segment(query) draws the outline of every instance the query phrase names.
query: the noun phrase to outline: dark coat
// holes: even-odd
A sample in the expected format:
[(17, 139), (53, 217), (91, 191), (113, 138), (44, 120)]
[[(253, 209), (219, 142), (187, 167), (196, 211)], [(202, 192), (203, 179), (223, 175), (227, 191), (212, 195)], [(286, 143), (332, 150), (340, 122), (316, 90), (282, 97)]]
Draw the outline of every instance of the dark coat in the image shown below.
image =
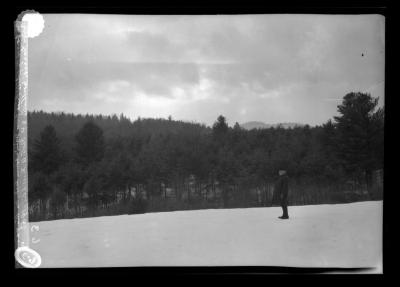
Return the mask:
[(275, 185), (274, 196), (273, 194), (274, 202), (275, 203), (279, 203), (282, 205), (287, 205), (288, 203), (288, 183), (289, 179), (287, 175), (285, 174), (286, 175), (279, 176), (279, 177)]

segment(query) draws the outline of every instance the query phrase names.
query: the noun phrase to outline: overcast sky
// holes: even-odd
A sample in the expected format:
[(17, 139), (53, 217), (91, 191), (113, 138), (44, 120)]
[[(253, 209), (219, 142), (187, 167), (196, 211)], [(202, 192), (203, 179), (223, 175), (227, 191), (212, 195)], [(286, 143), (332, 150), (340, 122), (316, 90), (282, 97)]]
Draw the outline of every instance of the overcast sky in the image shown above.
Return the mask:
[(164, 16), (44, 14), (45, 26), (43, 33), (29, 40), (29, 83), (28, 110), (62, 111), (75, 113), (114, 114), (123, 113), (133, 119), (139, 117), (169, 117), (211, 125), (221, 113), (226, 116), (230, 125), (235, 122), (260, 121), (267, 123), (290, 122), (306, 123), (312, 125), (321, 124), (336, 115), (338, 105), (345, 94), (352, 91), (370, 92), (373, 97), (380, 97), (382, 106), (384, 97), (384, 56), (385, 50), (384, 17), (376, 15), (251, 15), (229, 16)]

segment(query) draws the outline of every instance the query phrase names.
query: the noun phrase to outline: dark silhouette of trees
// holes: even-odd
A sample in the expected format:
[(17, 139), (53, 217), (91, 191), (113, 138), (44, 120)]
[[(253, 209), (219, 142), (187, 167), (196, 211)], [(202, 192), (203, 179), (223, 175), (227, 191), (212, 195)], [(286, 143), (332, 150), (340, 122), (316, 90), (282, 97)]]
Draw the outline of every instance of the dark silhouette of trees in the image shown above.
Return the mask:
[(55, 129), (52, 125), (46, 125), (40, 134), (38, 139), (33, 142), (33, 147), (30, 148), (28, 167), (29, 178), (28, 183), (29, 193), (28, 197), (30, 204), (37, 202), (39, 214), (43, 216), (46, 212), (47, 204), (49, 198), (55, 191), (57, 171), (64, 162), (65, 157), (60, 147), (60, 141), (57, 136)]
[(341, 115), (334, 117), (336, 122), (337, 132), (336, 142), (337, 146), (337, 153), (344, 163), (344, 166), (347, 172), (357, 174), (364, 173), (367, 185), (371, 186), (372, 174), (373, 170), (381, 167), (382, 159), (374, 155), (383, 155), (382, 146), (383, 148), (383, 110), (379, 109), (375, 112), (378, 102), (378, 98), (372, 98), (370, 94), (360, 93), (349, 93), (343, 99), (342, 104), (338, 106), (338, 110)]
[(104, 154), (104, 142), (103, 131), (99, 126), (94, 123), (90, 121), (91, 122), (86, 123), (82, 128), (77, 134), (75, 138), (77, 143), (76, 149), (77, 159), (80, 163), (84, 165), (88, 165), (92, 163), (97, 162), (101, 160)]
[(80, 201), (82, 197), (83, 193), (83, 189), (86, 179), (86, 175), (84, 169), (74, 161), (71, 160), (67, 162), (60, 168), (55, 176), (57, 184), (59, 189), (66, 194), (66, 200), (67, 208), (73, 210), (78, 214), (80, 210)]
[(48, 176), (43, 173), (39, 171), (40, 172), (29, 172), (28, 189), (28, 200), (31, 207), (35, 203), (39, 204), (37, 209), (40, 216), (44, 217), (46, 210), (46, 201), (51, 194), (52, 190), (52, 185), (50, 180)]
[(383, 143), (384, 109), (376, 109), (377, 101), (367, 94), (351, 93), (344, 97), (343, 102), (338, 108), (341, 115), (320, 126), (307, 126), (288, 128), (280, 126), (263, 129), (244, 130), (237, 122), (233, 127), (229, 127), (224, 116), (219, 116), (211, 128), (200, 124), (167, 119), (154, 119), (138, 118), (134, 122), (124, 116), (76, 115), (61, 113), (28, 112), (29, 184), (29, 199), (31, 220), (37, 220), (160, 211), (205, 208), (268, 206), (272, 205), (273, 186), (279, 169), (286, 169), (290, 177), (291, 191), (289, 201), (293, 204), (307, 204), (341, 202), (362, 199), (362, 195), (355, 195), (363, 184), (371, 180), (371, 173), (383, 168)]
[(229, 129), (227, 122), (226, 124), (226, 119), (224, 116), (220, 115), (217, 119), (217, 121), (213, 124), (213, 128), (212, 126), (214, 136), (219, 139), (227, 134)]
[(48, 175), (57, 170), (61, 164), (63, 159), (62, 154), (60, 147), (60, 142), (57, 137), (55, 129), (52, 125), (47, 125), (44, 129), (40, 134), (39, 140), (35, 140), (33, 150), (31, 163), (34, 170)]
[(63, 215), (64, 208), (63, 207), (66, 201), (67, 200), (66, 195), (63, 191), (56, 189), (52, 192), (50, 199), (50, 203), (53, 215), (53, 218), (57, 218), (60, 213), (61, 218)]

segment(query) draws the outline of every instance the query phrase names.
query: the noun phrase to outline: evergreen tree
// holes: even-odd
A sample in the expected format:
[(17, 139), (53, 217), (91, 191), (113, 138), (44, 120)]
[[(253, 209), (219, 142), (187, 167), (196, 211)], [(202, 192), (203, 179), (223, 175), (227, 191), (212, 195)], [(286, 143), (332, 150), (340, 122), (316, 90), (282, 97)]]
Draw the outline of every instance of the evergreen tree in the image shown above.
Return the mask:
[(36, 172), (42, 172), (47, 175), (48, 175), (57, 170), (62, 163), (63, 158), (62, 153), (60, 147), (60, 142), (57, 137), (55, 129), (52, 125), (47, 125), (41, 133), (39, 140), (35, 141), (32, 155), (32, 159), (30, 162), (32, 165), (31, 170), (34, 170)]
[(238, 122), (235, 122), (233, 129), (236, 131), (238, 131), (242, 130), (242, 129)]
[(222, 136), (226, 135), (229, 129), (229, 128), (226, 122), (226, 118), (224, 116), (220, 115), (217, 119), (217, 120), (213, 125), (212, 130), (213, 128), (213, 133), (217, 138)]
[(78, 133), (75, 138), (77, 143), (76, 149), (77, 157), (77, 161), (85, 166), (86, 166), (92, 163), (100, 161), (103, 157), (105, 148), (105, 144), (102, 129), (97, 125), (90, 121), (85, 124)]
[(334, 117), (337, 127), (338, 134), (337, 141), (337, 148), (338, 154), (345, 164), (346, 170), (350, 172), (355, 171), (364, 175), (368, 186), (371, 181), (372, 171), (379, 167), (376, 163), (382, 160), (376, 157), (376, 150), (382, 149), (379, 145), (383, 136), (383, 112), (379, 109), (375, 112), (378, 102), (378, 98), (373, 98), (370, 94), (362, 93), (352, 93), (346, 95), (343, 100), (342, 104), (338, 106), (338, 110), (341, 115)]

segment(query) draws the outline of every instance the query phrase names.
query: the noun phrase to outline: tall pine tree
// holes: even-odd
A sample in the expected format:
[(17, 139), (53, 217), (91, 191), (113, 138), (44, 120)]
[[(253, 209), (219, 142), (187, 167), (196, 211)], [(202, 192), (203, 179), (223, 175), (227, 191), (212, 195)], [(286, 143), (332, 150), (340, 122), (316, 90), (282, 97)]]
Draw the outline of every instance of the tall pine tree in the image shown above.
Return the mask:
[(75, 138), (77, 143), (76, 149), (77, 157), (77, 161), (83, 165), (87, 166), (102, 159), (104, 155), (105, 145), (104, 140), (103, 133), (102, 129), (93, 122), (90, 121), (85, 124), (77, 134)]
[(382, 148), (381, 144), (383, 140), (383, 109), (376, 110), (378, 103), (378, 98), (373, 98), (370, 94), (364, 93), (352, 93), (346, 95), (343, 99), (342, 104), (338, 106), (338, 112), (342, 115), (334, 117), (336, 123), (338, 135), (337, 148), (339, 155), (345, 163), (346, 169), (350, 172), (359, 172), (364, 175), (368, 186), (370, 186), (371, 181), (372, 171), (380, 167), (379, 162), (383, 161), (376, 151)]
[(41, 133), (39, 139), (35, 141), (33, 151), (31, 163), (31, 170), (35, 172), (41, 172), (47, 175), (52, 173), (57, 170), (62, 163), (63, 158), (62, 153), (60, 147), (60, 141), (57, 137), (55, 129), (52, 125), (47, 125)]

